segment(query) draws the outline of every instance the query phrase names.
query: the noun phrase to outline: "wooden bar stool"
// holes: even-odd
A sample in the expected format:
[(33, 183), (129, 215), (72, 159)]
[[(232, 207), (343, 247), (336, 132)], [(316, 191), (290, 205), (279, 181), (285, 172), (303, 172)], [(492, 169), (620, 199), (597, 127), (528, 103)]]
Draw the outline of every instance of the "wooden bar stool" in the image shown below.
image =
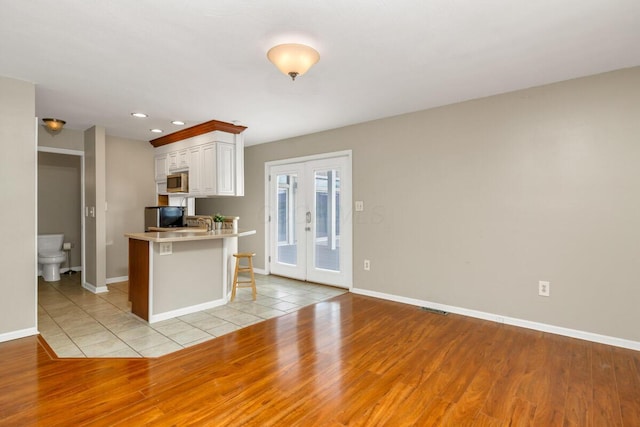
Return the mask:
[[(232, 290), (231, 301), (234, 301), (236, 294), (236, 288), (247, 287), (245, 288), (251, 287), (253, 300), (256, 300), (257, 293), (255, 279), (253, 270), (252, 259), (255, 253), (238, 253), (233, 255), (236, 259), (236, 260)], [(250, 272), (250, 280), (238, 280), (238, 272)], [(246, 258), (248, 262), (248, 266), (240, 266), (241, 259), (243, 259)]]

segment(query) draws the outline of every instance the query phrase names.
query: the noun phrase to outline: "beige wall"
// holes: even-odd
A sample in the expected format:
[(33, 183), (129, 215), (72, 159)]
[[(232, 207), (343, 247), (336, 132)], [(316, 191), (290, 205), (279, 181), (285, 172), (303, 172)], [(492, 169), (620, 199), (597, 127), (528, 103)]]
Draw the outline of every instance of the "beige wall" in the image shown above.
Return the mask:
[[(354, 287), (620, 338), (640, 342), (640, 289), (638, 277), (640, 226), (640, 67), (598, 75), (496, 96), (247, 148), (245, 152), (246, 197), (198, 201), (198, 213), (219, 212), (241, 216), (240, 228), (257, 228), (257, 235), (240, 240), (240, 249), (257, 252), (256, 267), (264, 267), (264, 162), (273, 160), (347, 149), (353, 149), (353, 199), (365, 202), (365, 211), (354, 216)], [(548, 299), (537, 295), (538, 280), (551, 281), (551, 295)], [(371, 272), (361, 270), (364, 258), (371, 260)]]
[(107, 136), (106, 141), (106, 196), (107, 200), (106, 225), (107, 264), (106, 269), (107, 279), (113, 279), (128, 276), (128, 241), (123, 235), (128, 232), (140, 232), (144, 230), (144, 207), (155, 205), (154, 156), (153, 146), (147, 142)]
[(0, 223), (5, 225), (0, 246), (0, 268), (2, 275), (0, 282), (0, 341), (33, 334), (37, 332), (36, 305), (36, 137), (35, 112), (35, 89), (33, 84), (0, 76), (0, 154), (0, 177), (3, 184), (0, 189), (0, 197), (5, 208), (0, 210)]
[(82, 131), (65, 128), (58, 132), (50, 132), (44, 125), (40, 125), (38, 131), (38, 145), (41, 146), (62, 149), (81, 151), (84, 151), (84, 134)]
[[(38, 234), (51, 234), (64, 233), (66, 242), (70, 242), (73, 246), (70, 252), (71, 267), (79, 267), (81, 263), (81, 213), (82, 209), (81, 200), (81, 156), (42, 152), (38, 152)], [(66, 262), (62, 267), (67, 267)]]

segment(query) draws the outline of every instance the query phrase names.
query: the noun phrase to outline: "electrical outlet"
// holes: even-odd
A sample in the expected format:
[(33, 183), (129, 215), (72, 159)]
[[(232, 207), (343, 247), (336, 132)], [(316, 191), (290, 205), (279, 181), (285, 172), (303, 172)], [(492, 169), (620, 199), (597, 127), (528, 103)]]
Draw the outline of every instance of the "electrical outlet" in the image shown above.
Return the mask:
[(370, 260), (365, 259), (364, 262), (364, 269), (365, 271), (369, 271), (370, 269)]
[(539, 290), (539, 296), (543, 296), (548, 297), (550, 296), (550, 282), (548, 281), (539, 281), (539, 287), (538, 292)]
[(159, 245), (159, 255), (171, 255), (172, 253), (172, 243), (170, 242), (161, 242)]

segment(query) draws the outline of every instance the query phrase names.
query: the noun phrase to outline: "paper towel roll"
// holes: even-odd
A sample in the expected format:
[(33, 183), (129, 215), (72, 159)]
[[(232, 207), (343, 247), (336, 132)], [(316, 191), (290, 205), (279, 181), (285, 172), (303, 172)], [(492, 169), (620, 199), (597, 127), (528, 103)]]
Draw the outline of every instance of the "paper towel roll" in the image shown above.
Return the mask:
[(69, 250), (73, 247), (72, 246), (70, 242), (66, 242), (64, 243), (63, 244), (63, 250)]

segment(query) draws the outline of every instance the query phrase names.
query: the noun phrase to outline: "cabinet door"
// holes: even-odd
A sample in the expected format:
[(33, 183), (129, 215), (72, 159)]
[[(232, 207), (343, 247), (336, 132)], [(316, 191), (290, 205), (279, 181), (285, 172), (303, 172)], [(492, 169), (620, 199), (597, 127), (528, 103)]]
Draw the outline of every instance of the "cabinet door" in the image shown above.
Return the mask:
[(200, 195), (203, 191), (201, 186), (202, 178), (201, 180), (202, 169), (201, 160), (202, 162), (201, 147), (194, 147), (189, 150), (189, 155), (190, 159), (189, 164), (189, 195)]
[(186, 149), (178, 151), (177, 156), (177, 165), (178, 169), (184, 170), (189, 168), (190, 164), (190, 161), (189, 150)]
[(155, 156), (155, 181), (166, 181), (167, 173), (168, 175), (168, 170), (167, 155), (165, 154), (163, 155)]
[(216, 150), (215, 143), (203, 144), (201, 153), (202, 155), (202, 168), (200, 176), (202, 180), (201, 183), (202, 192), (206, 195), (216, 195)]
[(171, 152), (169, 153), (168, 154), (168, 170), (171, 171), (178, 169), (178, 153), (176, 152)]
[(228, 143), (217, 142), (216, 149), (216, 181), (217, 187), (215, 192), (219, 195), (235, 195), (235, 149), (234, 144)]

